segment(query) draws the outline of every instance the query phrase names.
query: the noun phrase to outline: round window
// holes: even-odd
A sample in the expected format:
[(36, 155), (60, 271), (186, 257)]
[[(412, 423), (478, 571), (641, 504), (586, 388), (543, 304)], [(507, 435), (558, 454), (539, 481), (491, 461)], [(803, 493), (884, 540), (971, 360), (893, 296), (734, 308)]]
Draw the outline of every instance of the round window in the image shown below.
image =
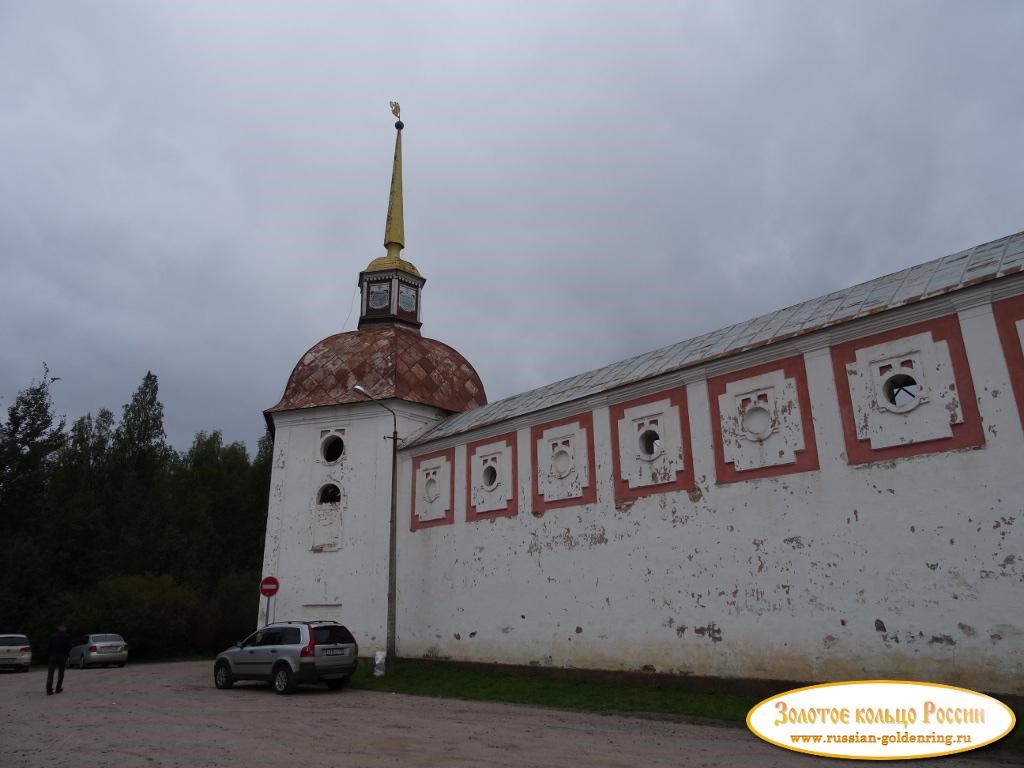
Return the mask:
[(639, 445), (642, 458), (651, 459), (660, 453), (662, 449), (662, 443), (659, 433), (652, 429), (647, 429), (639, 435)]
[(747, 409), (742, 418), (741, 428), (750, 436), (758, 440), (763, 440), (771, 434), (772, 430), (772, 420), (771, 415), (765, 407), (758, 406)]
[(564, 478), (569, 474), (572, 468), (572, 461), (568, 452), (564, 450), (559, 450), (552, 456), (552, 468), (557, 477)]
[(341, 500), (341, 495), (340, 488), (334, 484), (327, 484), (321, 488), (318, 494), (318, 504), (338, 504)]
[(337, 435), (331, 435), (322, 442), (321, 451), (323, 459), (328, 463), (333, 463), (338, 461), (344, 454), (345, 446), (343, 439)]
[(482, 477), (485, 488), (489, 490), (494, 488), (497, 484), (498, 480), (498, 473), (496, 467), (489, 465), (483, 468)]
[(915, 404), (920, 394), (920, 386), (912, 376), (901, 373), (897, 373), (886, 380), (883, 386), (884, 395), (890, 404), (899, 408), (907, 408)]

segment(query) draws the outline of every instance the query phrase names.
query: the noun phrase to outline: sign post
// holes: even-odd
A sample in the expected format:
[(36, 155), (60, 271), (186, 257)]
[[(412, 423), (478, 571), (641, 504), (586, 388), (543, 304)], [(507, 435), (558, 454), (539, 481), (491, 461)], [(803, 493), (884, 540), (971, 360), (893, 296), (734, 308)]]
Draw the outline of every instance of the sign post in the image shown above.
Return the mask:
[(277, 578), (273, 576), (266, 576), (261, 580), (259, 588), (261, 595), (267, 598), (266, 611), (265, 615), (266, 619), (265, 624), (271, 623), (270, 612), (270, 598), (276, 595), (279, 589), (280, 584)]

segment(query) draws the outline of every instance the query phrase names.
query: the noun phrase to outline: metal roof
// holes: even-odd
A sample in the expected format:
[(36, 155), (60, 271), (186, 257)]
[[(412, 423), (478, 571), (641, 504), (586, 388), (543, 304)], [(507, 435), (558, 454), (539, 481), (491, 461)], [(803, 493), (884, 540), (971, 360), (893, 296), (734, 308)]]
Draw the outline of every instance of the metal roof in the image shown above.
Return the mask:
[(638, 381), (808, 333), (1015, 273), (1024, 269), (1024, 231), (990, 242), (709, 333), (556, 382), (447, 418), (417, 440), (417, 444), (432, 441), (592, 395)]
[(421, 336), (418, 332), (395, 327), (377, 327), (333, 335), (321, 341), (305, 353), (293, 369), (281, 400), (265, 414), (365, 401), (352, 388), (359, 383), (379, 400), (395, 398), (434, 406), (450, 412), (474, 408), (486, 402), (484, 388), (476, 372), (460, 353), (441, 342)]

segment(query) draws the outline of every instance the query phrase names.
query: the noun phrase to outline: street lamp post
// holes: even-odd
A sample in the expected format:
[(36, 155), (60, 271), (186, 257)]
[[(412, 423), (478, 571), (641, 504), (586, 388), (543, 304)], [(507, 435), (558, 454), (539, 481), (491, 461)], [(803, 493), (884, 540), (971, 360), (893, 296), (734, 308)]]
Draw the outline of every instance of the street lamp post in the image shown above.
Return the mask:
[(391, 413), (393, 420), (390, 511), (389, 530), (388, 584), (387, 602), (386, 653), (386, 669), (391, 669), (396, 655), (396, 619), (397, 563), (397, 451), (398, 444), (397, 415), (392, 409), (374, 397), (362, 385), (355, 385), (353, 390)]

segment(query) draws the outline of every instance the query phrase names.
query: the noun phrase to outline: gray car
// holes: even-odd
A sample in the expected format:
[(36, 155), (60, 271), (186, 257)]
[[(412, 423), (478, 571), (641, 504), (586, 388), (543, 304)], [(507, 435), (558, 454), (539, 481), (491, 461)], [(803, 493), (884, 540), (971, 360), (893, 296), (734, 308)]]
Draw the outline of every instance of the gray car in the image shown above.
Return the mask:
[(346, 627), (334, 621), (288, 621), (268, 625), (216, 656), (214, 670), (214, 684), (219, 689), (230, 689), (238, 680), (256, 680), (270, 683), (278, 694), (290, 694), (298, 684), (326, 683), (328, 688), (335, 690), (344, 688), (357, 666), (358, 644)]
[(83, 669), (92, 665), (101, 665), (105, 667), (114, 664), (120, 667), (125, 667), (128, 655), (128, 647), (124, 640), (119, 634), (107, 633), (96, 633), (83, 636), (75, 640), (76, 644), (71, 650), (68, 659), (68, 666)]

